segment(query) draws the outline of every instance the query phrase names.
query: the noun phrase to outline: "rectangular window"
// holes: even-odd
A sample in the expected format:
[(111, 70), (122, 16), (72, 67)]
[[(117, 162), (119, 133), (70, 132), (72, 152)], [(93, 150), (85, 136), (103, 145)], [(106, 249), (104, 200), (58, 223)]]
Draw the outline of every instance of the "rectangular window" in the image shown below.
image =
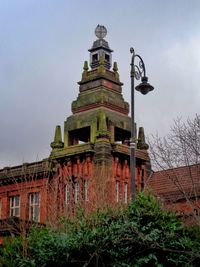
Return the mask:
[(92, 56), (92, 60), (93, 62), (98, 61), (98, 54), (93, 54)]
[(142, 169), (141, 180), (141, 191), (145, 190), (144, 189), (144, 169)]
[(84, 201), (88, 201), (88, 180), (84, 180), (84, 182), (83, 187), (84, 185), (83, 190), (83, 197)]
[(20, 196), (14, 196), (10, 197), (10, 216), (13, 216), (20, 217)]
[(79, 184), (80, 183), (76, 182), (74, 188), (75, 188), (74, 197), (74, 202), (77, 203), (78, 203), (79, 199)]
[(199, 216), (199, 214), (200, 214), (198, 209), (196, 207), (194, 210), (194, 214), (197, 216)]
[(2, 200), (0, 198), (0, 219), (2, 219)]
[(33, 192), (35, 193), (30, 193), (29, 196), (29, 220), (33, 220), (34, 221), (39, 222), (40, 212), (40, 193), (38, 192)]
[(128, 184), (126, 183), (124, 183), (124, 203), (127, 203), (128, 201)]
[(70, 184), (66, 184), (65, 187), (65, 204), (68, 205), (70, 204)]
[(119, 181), (116, 181), (116, 201), (118, 204), (119, 200)]
[(105, 54), (105, 61), (110, 62), (110, 56), (107, 54)]

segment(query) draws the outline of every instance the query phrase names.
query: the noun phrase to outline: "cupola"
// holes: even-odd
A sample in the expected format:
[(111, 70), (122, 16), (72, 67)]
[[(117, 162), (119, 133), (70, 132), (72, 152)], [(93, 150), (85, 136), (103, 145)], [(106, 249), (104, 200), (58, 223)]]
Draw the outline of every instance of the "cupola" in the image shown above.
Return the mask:
[(100, 64), (100, 60), (101, 58), (104, 62), (105, 67), (106, 69), (110, 69), (112, 64), (112, 54), (113, 50), (111, 50), (108, 43), (104, 38), (107, 34), (107, 30), (105, 26), (101, 25), (97, 25), (96, 29), (95, 30), (95, 34), (98, 39), (94, 41), (92, 48), (88, 50), (90, 53), (90, 67), (93, 69), (97, 68)]

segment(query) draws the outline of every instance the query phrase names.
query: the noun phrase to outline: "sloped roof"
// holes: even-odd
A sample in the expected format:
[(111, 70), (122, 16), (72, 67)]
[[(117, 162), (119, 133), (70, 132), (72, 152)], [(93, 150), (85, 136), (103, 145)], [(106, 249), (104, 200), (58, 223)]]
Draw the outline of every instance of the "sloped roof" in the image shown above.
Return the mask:
[(184, 166), (177, 168), (165, 170), (154, 172), (151, 178), (147, 181), (147, 185), (146, 186), (151, 188), (154, 193), (159, 197), (163, 198), (167, 200), (179, 200), (187, 198), (194, 198), (198, 196), (200, 196), (200, 164), (196, 164), (194, 165), (188, 166)]

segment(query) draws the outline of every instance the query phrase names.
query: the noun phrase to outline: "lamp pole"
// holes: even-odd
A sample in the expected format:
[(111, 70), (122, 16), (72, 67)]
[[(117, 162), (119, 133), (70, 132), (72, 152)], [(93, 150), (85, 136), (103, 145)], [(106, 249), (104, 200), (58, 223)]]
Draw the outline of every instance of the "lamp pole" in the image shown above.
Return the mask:
[[(130, 150), (130, 164), (131, 184), (131, 200), (134, 201), (136, 197), (135, 177), (136, 157), (136, 136), (135, 117), (135, 103), (134, 90), (140, 91), (141, 93), (145, 95), (146, 94), (154, 89), (154, 87), (148, 83), (148, 78), (146, 75), (146, 70), (144, 62), (140, 55), (136, 54), (133, 48), (129, 48), (132, 55), (131, 62), (131, 70), (130, 74), (131, 80), (131, 129)], [(135, 77), (138, 81), (139, 80), (141, 79), (141, 83), (135, 88)], [(135, 64), (135, 59), (138, 58), (139, 62), (138, 64)]]

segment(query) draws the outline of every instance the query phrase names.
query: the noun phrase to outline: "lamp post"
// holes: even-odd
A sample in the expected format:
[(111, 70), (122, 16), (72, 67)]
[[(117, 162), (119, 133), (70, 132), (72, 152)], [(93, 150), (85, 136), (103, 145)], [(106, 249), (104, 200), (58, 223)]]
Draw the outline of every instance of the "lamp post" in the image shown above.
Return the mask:
[[(131, 70), (130, 74), (131, 80), (131, 129), (130, 150), (130, 164), (131, 184), (131, 197), (132, 201), (134, 201), (136, 196), (135, 181), (135, 173), (136, 159), (135, 155), (136, 145), (136, 131), (135, 126), (134, 97), (134, 90), (136, 90), (140, 92), (145, 95), (146, 94), (154, 89), (154, 87), (148, 83), (148, 78), (146, 75), (146, 71), (144, 62), (140, 55), (136, 54), (133, 48), (129, 48), (132, 55), (131, 64)], [(141, 79), (141, 83), (135, 87), (134, 83), (135, 77), (137, 81)], [(135, 65), (135, 60), (137, 57), (139, 61), (138, 66), (136, 63)]]

